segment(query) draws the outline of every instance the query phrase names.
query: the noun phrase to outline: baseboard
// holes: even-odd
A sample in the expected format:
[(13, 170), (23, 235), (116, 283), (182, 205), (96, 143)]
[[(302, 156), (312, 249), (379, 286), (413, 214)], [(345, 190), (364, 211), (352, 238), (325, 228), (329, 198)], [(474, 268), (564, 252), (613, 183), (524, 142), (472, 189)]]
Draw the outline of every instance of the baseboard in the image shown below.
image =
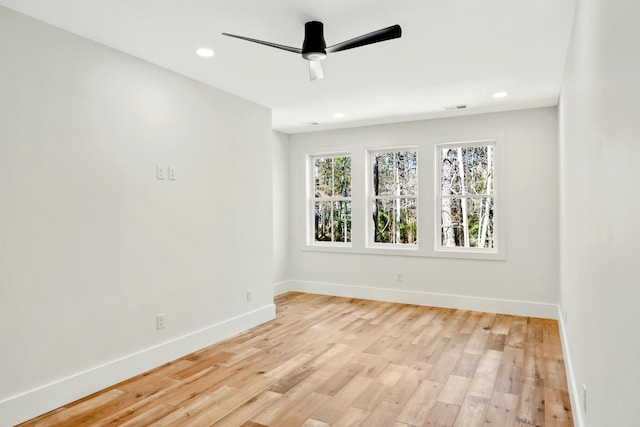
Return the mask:
[(570, 398), (571, 402), (572, 412), (575, 427), (584, 427), (583, 412), (581, 397), (574, 373), (573, 368), (570, 350), (567, 337), (566, 326), (564, 322), (564, 316), (562, 316), (562, 310), (560, 305), (558, 305), (558, 321), (560, 332), (563, 353), (565, 364), (565, 369)]
[(275, 304), (269, 304), (258, 309), (193, 332), (161, 344), (107, 363), (35, 389), (0, 401), (0, 426), (11, 426), (33, 418), (83, 397), (96, 392), (161, 365), (208, 346), (275, 318)]
[(291, 280), (277, 284), (274, 288), (274, 294), (278, 295), (286, 292), (293, 291), (384, 301), (440, 307), (507, 314), (520, 316), (558, 319), (558, 311), (557, 304), (480, 297), (404, 290), (360, 286), (330, 283)]
[(285, 282), (281, 282), (274, 285), (274, 295), (280, 295), (294, 290), (290, 288), (291, 281), (283, 281)]

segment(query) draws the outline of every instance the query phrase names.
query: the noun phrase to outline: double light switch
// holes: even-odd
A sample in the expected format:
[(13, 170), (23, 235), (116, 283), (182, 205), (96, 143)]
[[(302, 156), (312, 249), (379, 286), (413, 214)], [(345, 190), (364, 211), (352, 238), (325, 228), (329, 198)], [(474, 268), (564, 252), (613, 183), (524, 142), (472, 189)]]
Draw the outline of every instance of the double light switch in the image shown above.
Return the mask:
[(168, 178), (170, 180), (175, 180), (176, 178), (176, 174), (175, 167), (171, 166), (157, 165), (156, 174), (156, 178), (159, 180), (163, 180)]

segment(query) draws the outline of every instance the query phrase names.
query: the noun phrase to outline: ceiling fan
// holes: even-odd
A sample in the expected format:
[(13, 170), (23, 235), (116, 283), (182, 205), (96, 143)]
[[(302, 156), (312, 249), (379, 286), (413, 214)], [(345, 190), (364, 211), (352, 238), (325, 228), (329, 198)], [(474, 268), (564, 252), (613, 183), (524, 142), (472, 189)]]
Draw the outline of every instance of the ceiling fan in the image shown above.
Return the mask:
[(323, 73), (321, 62), (326, 57), (327, 53), (332, 53), (376, 43), (401, 37), (402, 32), (400, 25), (395, 25), (365, 34), (343, 42), (327, 47), (324, 39), (323, 30), (323, 23), (316, 21), (305, 22), (305, 36), (302, 48), (292, 47), (246, 37), (227, 33), (222, 33), (223, 35), (265, 45), (299, 54), (309, 62), (310, 79), (314, 80), (323, 78)]

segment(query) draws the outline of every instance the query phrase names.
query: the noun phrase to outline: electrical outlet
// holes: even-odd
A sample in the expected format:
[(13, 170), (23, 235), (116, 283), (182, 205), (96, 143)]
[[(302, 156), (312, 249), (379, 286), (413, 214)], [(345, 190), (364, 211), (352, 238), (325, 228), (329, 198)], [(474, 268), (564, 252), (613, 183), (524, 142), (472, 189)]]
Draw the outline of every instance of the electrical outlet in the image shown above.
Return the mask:
[(253, 298), (253, 291), (249, 289), (249, 290), (246, 291), (246, 298), (247, 302), (251, 302)]
[(164, 180), (166, 177), (166, 167), (162, 165), (157, 165), (156, 170), (156, 178), (159, 180)]
[(164, 329), (165, 325), (165, 314), (158, 314), (156, 317), (156, 326), (157, 330)]
[(404, 278), (403, 273), (401, 272), (397, 272), (396, 275), (396, 281), (398, 282), (402, 282)]
[(176, 171), (174, 166), (169, 166), (168, 169), (168, 179), (171, 180), (175, 180), (176, 178)]

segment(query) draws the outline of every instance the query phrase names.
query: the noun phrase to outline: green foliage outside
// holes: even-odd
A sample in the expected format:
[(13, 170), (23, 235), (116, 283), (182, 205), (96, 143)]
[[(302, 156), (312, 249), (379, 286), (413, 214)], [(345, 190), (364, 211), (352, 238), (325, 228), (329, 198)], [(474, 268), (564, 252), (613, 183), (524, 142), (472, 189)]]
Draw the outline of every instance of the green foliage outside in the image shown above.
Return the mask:
[(315, 216), (315, 240), (329, 242), (351, 242), (351, 157), (336, 157), (318, 158), (314, 160), (315, 198), (314, 204)]
[(418, 190), (417, 171), (417, 153), (413, 151), (403, 151), (399, 152), (385, 152), (375, 153), (372, 158), (373, 167), (372, 182), (374, 196), (373, 213), (374, 241), (378, 243), (409, 244), (417, 244), (417, 211), (416, 207)]
[(441, 149), (441, 209), (442, 245), (446, 247), (472, 247), (490, 248), (494, 247), (494, 205), (493, 201), (494, 189), (493, 171), (494, 163), (494, 147), (487, 145), (480, 146), (456, 147)]

